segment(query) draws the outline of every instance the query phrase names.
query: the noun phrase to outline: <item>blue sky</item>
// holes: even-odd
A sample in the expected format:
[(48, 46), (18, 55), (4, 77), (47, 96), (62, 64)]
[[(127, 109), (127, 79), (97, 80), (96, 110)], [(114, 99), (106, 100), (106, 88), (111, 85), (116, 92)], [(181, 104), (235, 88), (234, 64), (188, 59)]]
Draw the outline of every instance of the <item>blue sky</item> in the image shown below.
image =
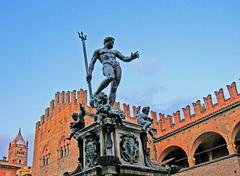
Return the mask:
[[(214, 91), (222, 87), (228, 96), (225, 86), (235, 81), (239, 86), (240, 44), (240, 2), (229, 0), (180, 0), (154, 0), (148, 1), (130, 0), (115, 1), (105, 0), (72, 1), (54, 0), (50, 1), (2, 0), (0, 4), (0, 80), (1, 84), (0, 89), (0, 157), (7, 154), (7, 147), (10, 140), (14, 138), (20, 127), (25, 138), (30, 141), (30, 166), (32, 161), (33, 141), (35, 124), (42, 114), (57, 91), (65, 91), (83, 88), (87, 89), (85, 78), (85, 70), (81, 45), (76, 32), (83, 31), (88, 34), (87, 47), (89, 60), (94, 50), (101, 47), (105, 36), (115, 36), (115, 47), (125, 55), (129, 55), (133, 51), (139, 50), (140, 59), (127, 63), (120, 62), (123, 72), (117, 98), (120, 102), (126, 102), (132, 105), (149, 105), (155, 111), (170, 114), (183, 107), (209, 94), (214, 95)], [(103, 78), (101, 74), (101, 67), (98, 61), (93, 74), (93, 88), (95, 88)]]

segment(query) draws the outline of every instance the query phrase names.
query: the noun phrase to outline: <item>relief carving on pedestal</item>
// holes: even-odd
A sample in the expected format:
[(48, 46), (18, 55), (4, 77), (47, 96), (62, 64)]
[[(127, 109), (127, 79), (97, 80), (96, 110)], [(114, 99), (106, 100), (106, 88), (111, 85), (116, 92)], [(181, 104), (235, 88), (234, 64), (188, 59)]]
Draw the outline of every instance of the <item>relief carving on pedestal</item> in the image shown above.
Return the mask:
[(139, 158), (139, 143), (137, 139), (134, 134), (130, 133), (131, 134), (126, 134), (122, 136), (121, 135), (120, 149), (120, 153), (123, 160), (130, 163), (130, 164), (137, 163)]
[(99, 156), (99, 146), (100, 148), (99, 144), (98, 137), (94, 135), (89, 135), (86, 137), (85, 146), (85, 162), (88, 167), (93, 167), (97, 165), (97, 160)]

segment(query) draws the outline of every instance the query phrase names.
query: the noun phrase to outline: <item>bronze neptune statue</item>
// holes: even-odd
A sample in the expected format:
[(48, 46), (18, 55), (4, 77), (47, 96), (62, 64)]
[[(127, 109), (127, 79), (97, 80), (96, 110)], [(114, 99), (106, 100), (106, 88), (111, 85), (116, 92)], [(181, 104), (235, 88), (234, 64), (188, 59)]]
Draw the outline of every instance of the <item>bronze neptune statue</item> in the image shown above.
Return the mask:
[(112, 49), (114, 45), (114, 38), (112, 37), (106, 37), (104, 40), (104, 47), (100, 49), (98, 49), (94, 52), (93, 56), (89, 65), (87, 77), (87, 81), (89, 84), (92, 78), (92, 70), (93, 72), (95, 62), (98, 60), (101, 62), (103, 70), (103, 74), (106, 78), (101, 82), (95, 93), (96, 94), (93, 94), (91, 98), (94, 99), (101, 92), (111, 83), (111, 86), (109, 98), (109, 103), (111, 106), (115, 103), (117, 89), (120, 83), (121, 77), (121, 68), (119, 64), (116, 59), (117, 58), (123, 61), (128, 62), (129, 62), (137, 58), (139, 58), (139, 56), (138, 52), (132, 53), (131, 53), (130, 57), (126, 56), (123, 56), (120, 52), (116, 50), (112, 50)]

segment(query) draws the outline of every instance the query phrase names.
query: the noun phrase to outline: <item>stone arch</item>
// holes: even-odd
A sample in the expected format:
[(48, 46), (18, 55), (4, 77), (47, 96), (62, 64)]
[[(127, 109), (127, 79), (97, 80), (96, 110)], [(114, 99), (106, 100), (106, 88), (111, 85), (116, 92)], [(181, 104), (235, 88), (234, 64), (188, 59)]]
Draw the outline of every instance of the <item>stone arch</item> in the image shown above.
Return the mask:
[(47, 144), (43, 147), (42, 151), (42, 155), (45, 155), (49, 153), (49, 148)]
[(225, 156), (229, 155), (229, 153), (227, 147), (227, 140), (220, 134), (216, 132), (210, 131), (203, 133), (197, 137), (192, 146), (191, 155), (192, 153), (192, 158), (194, 158), (196, 166), (198, 164), (200, 164), (206, 162)]
[(67, 140), (65, 135), (63, 135), (60, 139), (58, 143), (58, 147), (59, 147), (69, 144), (69, 140)]
[(188, 158), (188, 157), (185, 151), (181, 147), (174, 145), (172, 146), (170, 146), (165, 149), (162, 153), (159, 158), (159, 161), (168, 164), (172, 165), (176, 165), (180, 166), (184, 168), (189, 167)]
[(240, 154), (240, 122), (238, 123), (237, 124), (234, 128), (232, 134), (232, 142), (234, 147), (236, 148), (238, 154), (239, 152)]

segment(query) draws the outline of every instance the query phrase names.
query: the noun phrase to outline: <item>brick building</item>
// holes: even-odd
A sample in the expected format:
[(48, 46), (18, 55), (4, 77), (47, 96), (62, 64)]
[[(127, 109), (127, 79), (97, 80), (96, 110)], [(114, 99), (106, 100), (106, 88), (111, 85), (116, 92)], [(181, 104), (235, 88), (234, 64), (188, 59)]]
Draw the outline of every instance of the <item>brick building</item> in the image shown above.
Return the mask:
[(0, 176), (16, 176), (16, 172), (19, 168), (20, 170), (20, 167), (10, 163), (4, 158), (5, 159), (0, 160)]
[(13, 141), (9, 143), (8, 154), (8, 161), (6, 157), (3, 157), (2, 161), (1, 159), (0, 161), (0, 176), (16, 176), (16, 171), (21, 168), (25, 166), (27, 166), (28, 148), (28, 142), (25, 142), (25, 141), (22, 136), (20, 128), (19, 131), (17, 135)]
[[(211, 94), (203, 98), (203, 103), (199, 100), (193, 103), (192, 107), (188, 106), (184, 107), (181, 111), (177, 111), (171, 115), (166, 116), (160, 113), (158, 117), (157, 112), (151, 112), (151, 116), (154, 121), (153, 126), (158, 130), (157, 138), (152, 145), (150, 144), (152, 158), (159, 162), (166, 162), (173, 165), (182, 165), (181, 172), (175, 175), (182, 176), (193, 176), (240, 175), (240, 96), (237, 91), (236, 84), (227, 85), (229, 96), (226, 100), (223, 88), (215, 92), (217, 103), (213, 103)], [(55, 93), (55, 99), (50, 102), (50, 107), (45, 109), (45, 113), (36, 124), (34, 148), (33, 171), (33, 176), (57, 176), (61, 175), (66, 171), (71, 171), (75, 169), (77, 164), (78, 152), (77, 144), (75, 140), (68, 141), (64, 139), (69, 135), (70, 131), (69, 125), (71, 121), (71, 114), (78, 111), (79, 107), (79, 103), (85, 105), (87, 113), (86, 124), (93, 123), (92, 115), (94, 114), (95, 110), (87, 106), (87, 92), (82, 89), (78, 91)], [(126, 115), (126, 120), (136, 123), (136, 105), (130, 110), (130, 106), (124, 103), (122, 107)], [(116, 103), (114, 108), (120, 108), (120, 103)]]
[[(78, 153), (77, 142), (74, 140), (69, 141), (64, 139), (69, 135), (70, 131), (69, 125), (72, 120), (71, 116), (73, 112), (79, 112), (79, 103), (86, 105), (87, 93), (85, 90), (75, 91), (69, 92), (56, 93), (55, 100), (50, 101), (50, 107), (45, 109), (45, 115), (42, 116), (40, 121), (36, 123), (35, 135), (34, 144), (34, 153), (32, 171), (33, 176), (56, 176), (63, 175), (64, 171), (70, 170), (68, 171), (75, 170), (78, 158)], [(86, 122), (86, 126), (94, 121), (90, 116), (94, 113), (94, 110), (86, 106), (87, 115)]]

